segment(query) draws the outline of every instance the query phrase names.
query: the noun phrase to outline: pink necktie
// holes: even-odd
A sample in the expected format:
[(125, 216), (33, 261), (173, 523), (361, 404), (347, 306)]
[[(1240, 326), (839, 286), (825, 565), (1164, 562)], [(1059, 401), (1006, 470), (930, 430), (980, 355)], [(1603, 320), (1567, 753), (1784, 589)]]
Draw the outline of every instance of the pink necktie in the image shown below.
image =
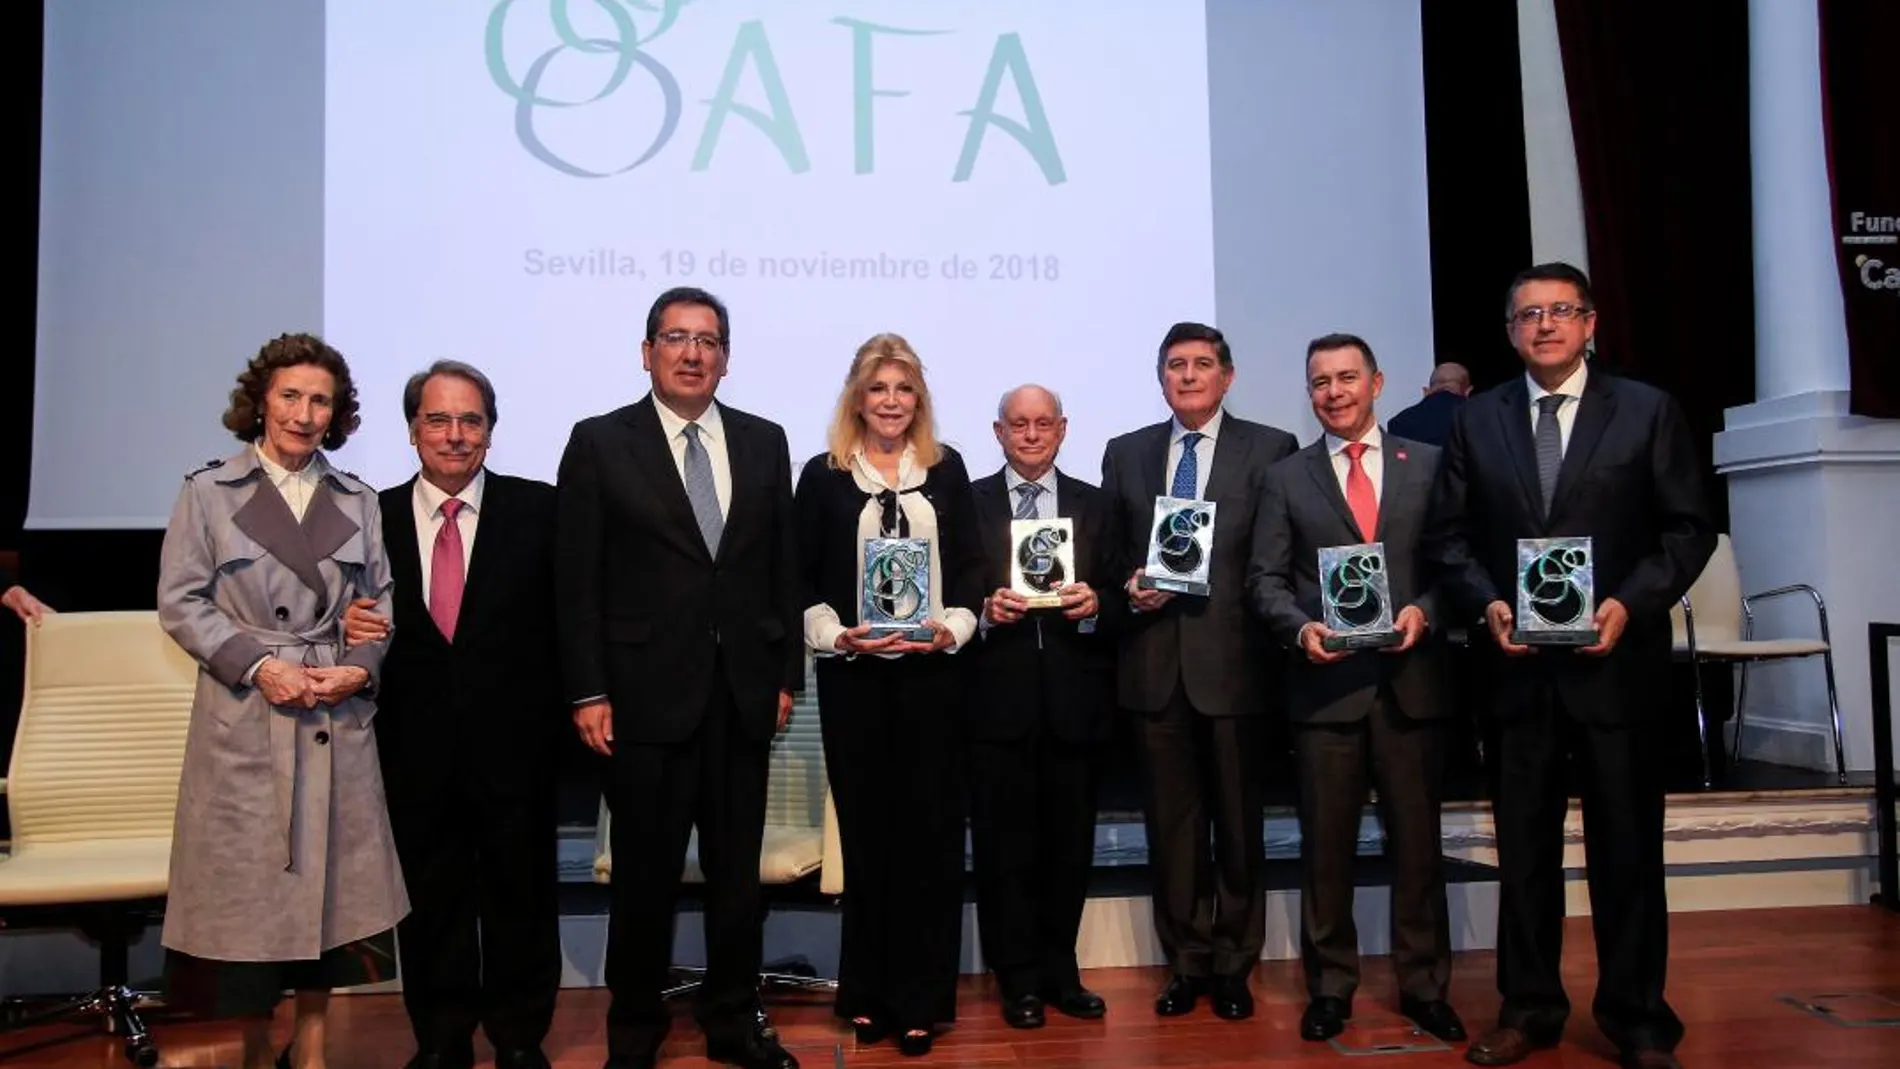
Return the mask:
[(1349, 468), (1346, 481), (1346, 497), (1348, 505), (1360, 529), (1361, 536), (1368, 541), (1375, 539), (1378, 511), (1377, 495), (1362, 462), (1362, 457), (1369, 447), (1363, 441), (1345, 445), (1345, 451), (1349, 459)]
[(429, 605), (430, 614), (442, 635), (453, 642), (463, 594), (465, 569), (463, 542), (456, 515), (465, 504), (461, 499), (449, 498), (441, 506), (443, 521), (436, 535), (432, 553)]

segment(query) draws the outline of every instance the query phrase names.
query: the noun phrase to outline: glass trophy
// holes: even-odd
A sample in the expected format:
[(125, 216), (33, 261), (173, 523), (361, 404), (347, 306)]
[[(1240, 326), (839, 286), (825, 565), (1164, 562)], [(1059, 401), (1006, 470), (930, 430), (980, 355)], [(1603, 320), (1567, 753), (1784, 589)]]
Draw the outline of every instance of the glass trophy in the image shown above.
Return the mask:
[(870, 626), (869, 638), (880, 638), (896, 633), (915, 641), (931, 641), (935, 634), (927, 624), (930, 608), (930, 546), (927, 540), (910, 538), (873, 538), (865, 540), (862, 597), (860, 622)]
[(1318, 566), (1323, 622), (1333, 634), (1321, 640), (1324, 649), (1336, 652), (1392, 646), (1403, 642), (1403, 635), (1396, 630), (1383, 544), (1376, 542), (1318, 549)]
[(1203, 596), (1210, 592), (1209, 579), (1215, 524), (1216, 502), (1157, 496), (1145, 570), (1138, 584), (1139, 588)]
[(1521, 645), (1582, 646), (1595, 644), (1599, 637), (1593, 621), (1596, 613), (1592, 543), (1589, 537), (1559, 537), (1517, 540), (1517, 567), (1518, 575), (1515, 618), (1510, 641)]
[(1062, 588), (1075, 581), (1074, 534), (1072, 518), (1058, 518), (1049, 520), (1025, 519), (1010, 521), (1010, 536), (1012, 549), (1010, 580), (1010, 590), (1023, 596), (1031, 609), (1060, 608)]

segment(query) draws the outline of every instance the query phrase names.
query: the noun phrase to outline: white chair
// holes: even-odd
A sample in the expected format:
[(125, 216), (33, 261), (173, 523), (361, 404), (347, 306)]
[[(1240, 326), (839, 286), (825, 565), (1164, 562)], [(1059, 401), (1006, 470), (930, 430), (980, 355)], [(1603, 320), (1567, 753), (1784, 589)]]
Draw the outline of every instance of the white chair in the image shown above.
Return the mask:
[(100, 989), (17, 1017), (15, 1028), (80, 1016), (100, 1018), (105, 1030), (122, 1038), (126, 1058), (139, 1066), (157, 1065), (158, 1053), (139, 1014), (154, 1000), (128, 987), (128, 944), (166, 894), (174, 815), (197, 666), (161, 629), (153, 612), (49, 614), (38, 627), (28, 627), (24, 698), (6, 789), (12, 829), (11, 856), (0, 862), (0, 917), (10, 927), (76, 924), (100, 943)]
[[(796, 702), (788, 729), (773, 741), (768, 774), (766, 819), (760, 861), (760, 881), (768, 891), (797, 885), (815, 873), (832, 871), (826, 847), (836, 835), (820, 733), (815, 684), (808, 675), (805, 691)], [(596, 829), (594, 875), (596, 883), (612, 883), (611, 814), (603, 798)], [(758, 977), (762, 987), (832, 990), (836, 981), (770, 966)], [(697, 830), (689, 840), (682, 883), (702, 885), (706, 879), (698, 858)], [(665, 992), (670, 999), (697, 989), (703, 977), (702, 968), (678, 966), (674, 970), (683, 981)], [(821, 878), (821, 893), (832, 893)]]
[[(1709, 785), (1708, 732), (1700, 676), (1702, 663), (1739, 664), (1741, 671), (1736, 695), (1732, 757), (1740, 758), (1749, 670), (1753, 663), (1817, 656), (1822, 658), (1830, 713), (1836, 773), (1840, 783), (1846, 783), (1842, 722), (1837, 696), (1827, 613), (1822, 596), (1809, 584), (1792, 584), (1750, 595), (1742, 595), (1739, 571), (1729, 536), (1722, 534), (1706, 567), (1672, 614), (1675, 653), (1691, 662), (1695, 677), (1695, 695), (1698, 726), (1702, 741), (1704, 786)], [(1754, 607), (1765, 600), (1796, 594), (1806, 595), (1815, 605), (1819, 638), (1758, 638), (1755, 634)]]

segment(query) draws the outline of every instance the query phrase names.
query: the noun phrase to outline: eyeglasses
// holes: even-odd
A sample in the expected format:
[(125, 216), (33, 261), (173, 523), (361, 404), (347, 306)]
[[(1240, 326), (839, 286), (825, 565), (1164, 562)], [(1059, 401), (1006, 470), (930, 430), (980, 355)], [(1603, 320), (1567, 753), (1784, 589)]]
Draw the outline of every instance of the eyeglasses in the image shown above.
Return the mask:
[(701, 353), (709, 356), (718, 354), (724, 347), (724, 342), (716, 336), (705, 334), (694, 334), (684, 331), (670, 331), (657, 335), (657, 340), (661, 346), (670, 350), (682, 350), (689, 344), (696, 346)]
[(475, 413), (467, 413), (456, 415), (440, 412), (430, 412), (419, 416), (419, 422), (424, 430), (432, 434), (447, 434), (453, 426), (459, 424), (467, 433), (478, 434), (485, 429), (487, 422), (483, 415)]
[(1519, 327), (1526, 327), (1543, 322), (1547, 318), (1551, 321), (1562, 323), (1571, 322), (1591, 313), (1593, 309), (1583, 305), (1569, 302), (1558, 302), (1547, 307), (1539, 306), (1531, 306), (1516, 310), (1507, 318), (1507, 322)]

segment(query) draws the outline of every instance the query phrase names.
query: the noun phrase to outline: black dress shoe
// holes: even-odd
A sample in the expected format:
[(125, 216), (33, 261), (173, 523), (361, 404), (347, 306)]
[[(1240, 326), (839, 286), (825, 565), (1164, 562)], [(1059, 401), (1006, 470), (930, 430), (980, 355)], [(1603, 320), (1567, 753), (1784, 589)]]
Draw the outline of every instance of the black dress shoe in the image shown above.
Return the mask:
[(706, 1049), (708, 1060), (739, 1066), (743, 1069), (798, 1069), (799, 1062), (780, 1044), (776, 1030), (768, 1025), (762, 1023), (738, 1039), (708, 1039)]
[[(438, 1050), (418, 1051), (405, 1065), (405, 1069), (472, 1069), (475, 1061), (472, 1047), (456, 1050)], [(500, 1062), (498, 1058), (497, 1066), (501, 1069), (517, 1069), (517, 1063)], [(289, 1065), (288, 1050), (278, 1063), (280, 1067)], [(519, 1069), (529, 1069), (537, 1063), (519, 1064)], [(538, 1065), (538, 1069), (545, 1069), (547, 1063), (544, 1058)]]
[(1351, 1014), (1350, 1003), (1338, 997), (1322, 996), (1312, 999), (1302, 1016), (1300, 1023), (1300, 1034), (1302, 1039), (1311, 1042), (1324, 1042), (1342, 1033)]
[(1066, 1016), (1082, 1019), (1098, 1019), (1105, 1016), (1107, 1007), (1104, 998), (1077, 983), (1044, 993), (1043, 997), (1046, 1004)]
[(1002, 1017), (1006, 1024), (1015, 1029), (1034, 1029), (1044, 1027), (1046, 1020), (1043, 1000), (1034, 995), (1027, 995), (1022, 997), (1005, 999), (1002, 1005)]
[(1249, 987), (1247, 974), (1235, 976), (1221, 976), (1213, 978), (1210, 985), (1210, 999), (1215, 1015), (1227, 1020), (1242, 1020), (1252, 1016), (1255, 1008), (1254, 998)]
[[(496, 1069), (552, 1069), (550, 1062), (539, 1046), (518, 1048), (502, 1047), (496, 1050), (495, 1063)], [(472, 1061), (464, 1064), (472, 1067)]]
[(897, 1037), (898, 1048), (903, 1055), (911, 1057), (919, 1057), (929, 1054), (934, 1044), (935, 1032), (928, 1030), (916, 1032), (906, 1031)]
[(1199, 997), (1206, 989), (1205, 978), (1183, 976), (1177, 973), (1172, 975), (1168, 983), (1155, 999), (1155, 1013), (1161, 1016), (1175, 1016), (1187, 1014), (1194, 1009)]
[(1461, 1020), (1449, 1003), (1443, 1000), (1421, 1000), (1403, 997), (1400, 1001), (1400, 1012), (1421, 1030), (1443, 1041), (1450, 1043), (1466, 1041), (1467, 1034)]

